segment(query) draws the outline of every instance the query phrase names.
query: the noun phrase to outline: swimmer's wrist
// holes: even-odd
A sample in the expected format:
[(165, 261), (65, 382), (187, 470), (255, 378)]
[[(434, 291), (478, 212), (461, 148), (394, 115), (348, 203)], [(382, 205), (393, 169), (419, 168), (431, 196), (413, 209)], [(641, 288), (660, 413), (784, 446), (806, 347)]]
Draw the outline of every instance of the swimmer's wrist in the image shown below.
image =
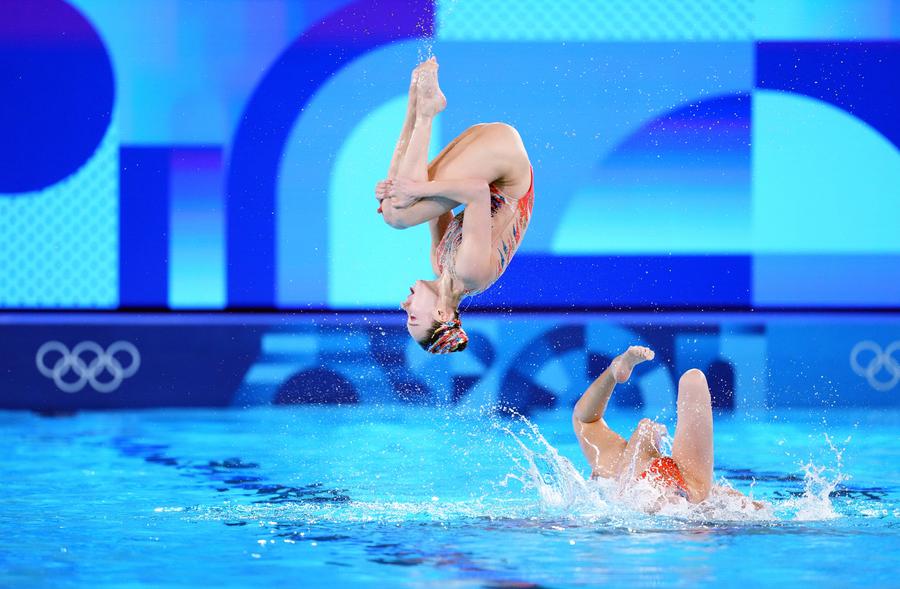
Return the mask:
[(415, 181), (411, 187), (410, 196), (414, 198), (423, 198), (430, 197), (435, 195), (430, 193), (430, 186), (432, 183), (432, 181)]

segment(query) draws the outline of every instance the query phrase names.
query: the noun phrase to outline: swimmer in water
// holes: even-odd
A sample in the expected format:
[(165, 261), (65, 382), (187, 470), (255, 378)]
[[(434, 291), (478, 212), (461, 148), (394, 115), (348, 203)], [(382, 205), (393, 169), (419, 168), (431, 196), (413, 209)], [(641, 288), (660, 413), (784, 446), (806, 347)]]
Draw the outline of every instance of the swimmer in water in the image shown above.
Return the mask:
[[(610, 365), (589, 387), (576, 404), (573, 413), (573, 426), (583, 452), (590, 464), (593, 478), (601, 477), (614, 479), (626, 484), (641, 479), (648, 479), (665, 495), (671, 497), (681, 496), (691, 503), (700, 503), (707, 499), (713, 491), (746, 499), (741, 493), (730, 488), (717, 486), (713, 482), (713, 429), (710, 391), (704, 373), (696, 369), (689, 370), (681, 376), (678, 386), (676, 431), (672, 445), (672, 456), (663, 456), (660, 451), (661, 438), (668, 435), (665, 426), (648, 419), (641, 420), (628, 441), (609, 428), (603, 417), (615, 384), (627, 382), (635, 365), (654, 359), (655, 353), (647, 347), (632, 346), (612, 361)], [(762, 509), (764, 504), (754, 500), (752, 504), (755, 509)]]
[[(517, 131), (511, 126), (500, 123), (477, 124), (469, 128), (447, 145), (433, 161), (427, 162), (433, 118), (446, 107), (446, 100), (438, 84), (438, 62), (432, 57), (415, 68), (412, 74), (406, 117), (386, 179), (376, 184), (375, 193), (385, 222), (395, 228), (401, 229), (428, 222), (431, 236), (430, 259), (436, 279), (416, 281), (401, 307), (408, 314), (407, 329), (411, 336), (428, 352), (438, 354), (461, 351), (467, 346), (468, 338), (461, 324), (458, 307), (464, 297), (477, 294), (489, 288), (507, 268), (527, 229), (533, 206), (533, 173), (527, 152)], [(466, 208), (454, 217), (453, 209), (461, 205)]]

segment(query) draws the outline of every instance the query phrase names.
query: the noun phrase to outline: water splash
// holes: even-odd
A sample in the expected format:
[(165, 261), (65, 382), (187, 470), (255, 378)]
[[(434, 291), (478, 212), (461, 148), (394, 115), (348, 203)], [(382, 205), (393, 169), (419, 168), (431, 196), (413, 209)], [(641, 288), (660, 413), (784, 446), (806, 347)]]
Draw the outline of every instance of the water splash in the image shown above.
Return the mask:
[(434, 37), (430, 36), (422, 36), (417, 48), (417, 55), (418, 63), (421, 63), (429, 59), (434, 56)]
[(515, 471), (507, 475), (502, 484), (515, 480), (521, 484), (523, 493), (537, 496), (541, 512), (591, 520), (600, 517), (622, 518), (640, 521), (638, 514), (651, 514), (683, 521), (712, 523), (723, 522), (773, 522), (789, 520), (812, 521), (832, 519), (840, 516), (832, 504), (831, 495), (839, 484), (848, 478), (840, 472), (843, 449), (838, 449), (826, 435), (826, 440), (838, 460), (834, 470), (816, 466), (811, 462), (801, 465), (804, 473), (804, 490), (801, 496), (780, 501), (765, 502), (754, 498), (752, 484), (750, 496), (739, 493), (725, 477), (718, 479), (708, 498), (700, 504), (692, 504), (683, 498), (670, 496), (648, 480), (640, 479), (624, 484), (605, 479), (586, 480), (572, 463), (560, 454), (543, 436), (535, 424), (513, 410), (504, 408), (499, 411), (506, 415), (505, 421), (495, 420), (495, 427), (507, 435), (513, 443), (506, 449)]
[(492, 423), (495, 428), (507, 435), (514, 445), (510, 447), (503, 447), (514, 468), (513, 472), (508, 474), (500, 484), (505, 487), (511, 480), (516, 480), (523, 486), (523, 492), (535, 491), (540, 499), (540, 507), (547, 511), (567, 510), (579, 507), (584, 508), (606, 508), (606, 503), (597, 492), (596, 485), (590, 485), (571, 462), (560, 454), (543, 436), (536, 425), (512, 409), (499, 407), (500, 414), (507, 414), (510, 419), (503, 421), (503, 417), (496, 417)]
[[(423, 34), (420, 39), (417, 49), (418, 63), (424, 62), (434, 56), (434, 45), (437, 38), (433, 35), (427, 36)], [(440, 3), (436, 3), (435, 26), (435, 30), (441, 26), (441, 22), (449, 18), (456, 8), (458, 0), (442, 0)], [(418, 27), (422, 32), (426, 28), (424, 22), (419, 22)]]
[(824, 466), (817, 466), (810, 462), (802, 465), (804, 473), (804, 480), (805, 486), (803, 494), (799, 498), (786, 500), (780, 507), (786, 510), (794, 510), (793, 519), (799, 521), (812, 521), (834, 519), (841, 516), (835, 511), (830, 496), (840, 482), (848, 478), (839, 473), (828, 474), (829, 469)]
[[(778, 513), (783, 517), (799, 521), (814, 521), (834, 519), (842, 517), (836, 510), (832, 501), (832, 495), (840, 484), (850, 479), (849, 475), (843, 473), (843, 456), (846, 446), (838, 447), (827, 432), (823, 432), (825, 442), (834, 455), (835, 467), (818, 466), (811, 461), (801, 463), (800, 467), (804, 473), (804, 490), (801, 496), (785, 500), (778, 507)], [(848, 437), (843, 444), (848, 444), (852, 439)]]

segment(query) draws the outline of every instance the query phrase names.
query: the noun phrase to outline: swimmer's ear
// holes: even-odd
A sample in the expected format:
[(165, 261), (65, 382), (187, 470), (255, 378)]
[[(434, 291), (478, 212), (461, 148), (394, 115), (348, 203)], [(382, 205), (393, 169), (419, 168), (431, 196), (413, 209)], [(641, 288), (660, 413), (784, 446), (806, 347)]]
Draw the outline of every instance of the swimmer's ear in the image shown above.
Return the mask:
[(432, 315), (433, 319), (438, 322), (442, 323), (450, 319), (444, 311), (438, 306), (433, 310)]

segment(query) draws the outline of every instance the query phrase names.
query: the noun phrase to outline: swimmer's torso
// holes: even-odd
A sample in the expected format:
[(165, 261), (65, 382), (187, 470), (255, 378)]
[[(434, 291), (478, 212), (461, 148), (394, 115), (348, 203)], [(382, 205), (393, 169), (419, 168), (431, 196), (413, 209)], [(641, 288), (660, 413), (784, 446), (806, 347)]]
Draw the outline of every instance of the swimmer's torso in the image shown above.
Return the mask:
[[(494, 185), (490, 185), (491, 197), (491, 226), (492, 230), (491, 257), (492, 276), (488, 283), (479, 288), (466, 291), (466, 295), (478, 294), (486, 290), (501, 276), (513, 257), (527, 229), (531, 216), (534, 202), (533, 171), (530, 185), (526, 193), (518, 198), (507, 196)], [(465, 211), (461, 211), (449, 224), (440, 242), (433, 252), (434, 266), (440, 275), (446, 271), (450, 272), (451, 277), (456, 278), (456, 257), (461, 244)]]

